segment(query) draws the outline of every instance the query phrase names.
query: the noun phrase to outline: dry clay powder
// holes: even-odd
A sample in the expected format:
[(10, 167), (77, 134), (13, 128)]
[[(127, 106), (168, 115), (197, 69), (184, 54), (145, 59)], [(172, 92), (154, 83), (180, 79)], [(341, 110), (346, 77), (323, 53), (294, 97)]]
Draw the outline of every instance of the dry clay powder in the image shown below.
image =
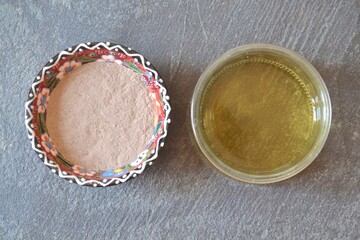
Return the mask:
[(55, 142), (58, 150), (70, 161), (75, 164), (89, 169), (102, 170), (121, 167), (127, 164), (137, 157), (139, 153), (143, 150), (150, 139), (153, 130), (154, 114), (153, 105), (145, 84), (140, 79), (140, 75), (123, 66), (113, 63), (94, 62), (83, 65), (75, 69), (66, 77), (62, 79), (60, 83), (51, 94), (47, 112), (46, 123), (51, 137)]

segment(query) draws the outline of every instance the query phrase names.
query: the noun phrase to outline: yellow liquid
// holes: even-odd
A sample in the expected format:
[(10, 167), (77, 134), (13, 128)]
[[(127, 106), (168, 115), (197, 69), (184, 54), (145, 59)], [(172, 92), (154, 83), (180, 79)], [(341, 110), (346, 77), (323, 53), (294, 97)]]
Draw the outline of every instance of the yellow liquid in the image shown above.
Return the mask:
[(316, 136), (313, 109), (311, 98), (304, 82), (310, 82), (306, 75), (290, 67), (284, 59), (278, 59), (254, 56), (243, 60), (230, 63), (215, 73), (203, 93), (200, 112), (203, 132), (212, 152), (225, 164), (236, 170), (251, 174), (271, 174), (292, 166), (302, 159), (313, 145)]

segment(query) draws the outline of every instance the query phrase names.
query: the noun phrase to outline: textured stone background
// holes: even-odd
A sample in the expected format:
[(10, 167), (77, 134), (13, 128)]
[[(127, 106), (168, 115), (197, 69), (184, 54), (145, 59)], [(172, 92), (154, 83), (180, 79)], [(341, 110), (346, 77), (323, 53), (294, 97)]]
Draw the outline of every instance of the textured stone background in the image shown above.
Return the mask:
[[(360, 239), (360, 233), (360, 115), (360, 2), (335, 0), (235, 1), (153, 1), (74, 1), (70, 0), (30, 1), (0, 0), (1, 95), (0, 188), (0, 239), (241, 239)], [(31, 149), (24, 126), (24, 105), (28, 89), (38, 70), (57, 52), (77, 43), (101, 40), (122, 43), (145, 55), (155, 65), (166, 81), (172, 101), (173, 121), (165, 147), (155, 164), (135, 180), (119, 186), (99, 189), (82, 187), (67, 182), (54, 175), (44, 166)], [(198, 77), (207, 65), (225, 51), (240, 45), (255, 42), (272, 43), (295, 50), (312, 62), (322, 75), (329, 89), (333, 105), (333, 123), (329, 138), (319, 157), (302, 173), (284, 182), (262, 186), (237, 183), (227, 179), (205, 166), (190, 143), (186, 126), (189, 99)]]

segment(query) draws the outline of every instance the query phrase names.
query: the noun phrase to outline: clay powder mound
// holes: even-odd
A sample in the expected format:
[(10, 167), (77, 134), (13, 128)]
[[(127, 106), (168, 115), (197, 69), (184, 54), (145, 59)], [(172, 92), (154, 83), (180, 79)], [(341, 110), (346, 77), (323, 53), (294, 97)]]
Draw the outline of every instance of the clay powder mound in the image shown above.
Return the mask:
[(51, 94), (48, 106), (46, 123), (50, 135), (55, 142), (58, 150), (70, 161), (75, 164), (89, 169), (102, 170), (117, 168), (128, 164), (137, 157), (140, 152), (144, 150), (153, 132), (154, 113), (153, 105), (145, 84), (135, 72), (121, 65), (108, 63), (96, 62), (83, 65), (73, 70), (67, 77), (63, 78)]

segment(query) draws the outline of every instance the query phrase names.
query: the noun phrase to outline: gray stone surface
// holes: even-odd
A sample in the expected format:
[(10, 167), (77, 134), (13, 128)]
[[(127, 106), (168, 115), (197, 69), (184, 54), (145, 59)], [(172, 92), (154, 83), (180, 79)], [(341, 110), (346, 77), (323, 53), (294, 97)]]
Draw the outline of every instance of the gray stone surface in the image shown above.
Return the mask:
[[(349, 0), (221, 1), (172, 0), (168, 1), (74, 1), (70, 0), (30, 1), (0, 0), (0, 41), (1, 67), (0, 80), (1, 102), (0, 157), (0, 239), (251, 239), (360, 239), (360, 104), (360, 2)], [(102, 40), (125, 44), (143, 54), (155, 65), (165, 80), (172, 100), (173, 120), (165, 147), (155, 164), (135, 180), (119, 186), (99, 189), (82, 187), (67, 182), (54, 175), (44, 166), (31, 149), (24, 126), (24, 104), (28, 89), (38, 70), (57, 52), (80, 42)], [(302, 173), (288, 180), (275, 184), (260, 186), (233, 182), (206, 167), (189, 141), (187, 125), (188, 104), (196, 81), (205, 67), (226, 50), (243, 44), (256, 42), (271, 43), (293, 49), (311, 61), (322, 75), (329, 89), (333, 105), (333, 124), (327, 143), (318, 158)]]

